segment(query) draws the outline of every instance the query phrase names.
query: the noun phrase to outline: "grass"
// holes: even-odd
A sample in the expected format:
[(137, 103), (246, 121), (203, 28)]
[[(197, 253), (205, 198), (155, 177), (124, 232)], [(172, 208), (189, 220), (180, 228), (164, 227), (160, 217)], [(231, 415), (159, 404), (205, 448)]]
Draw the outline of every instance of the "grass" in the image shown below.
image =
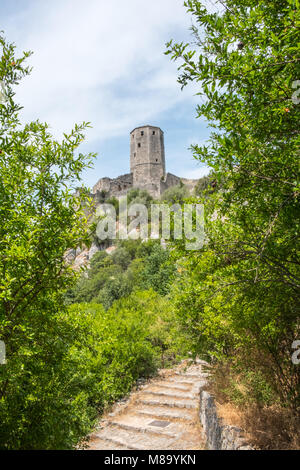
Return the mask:
[(257, 390), (253, 392), (254, 381), (252, 380), (250, 384), (246, 382), (244, 377), (234, 373), (227, 365), (215, 366), (212, 370), (212, 379), (209, 391), (215, 396), (219, 415), (223, 419), (226, 424), (240, 427), (244, 431), (244, 435), (247, 441), (251, 445), (256, 449), (263, 450), (300, 450), (300, 416), (293, 410), (286, 407), (266, 390), (259, 395), (265, 397), (259, 401), (252, 398), (257, 395)]

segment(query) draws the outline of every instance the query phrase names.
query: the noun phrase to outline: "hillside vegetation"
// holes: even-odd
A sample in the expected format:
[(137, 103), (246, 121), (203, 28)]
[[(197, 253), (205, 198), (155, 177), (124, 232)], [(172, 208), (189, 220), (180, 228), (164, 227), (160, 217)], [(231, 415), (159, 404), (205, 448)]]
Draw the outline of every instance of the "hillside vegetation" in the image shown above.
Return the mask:
[[(212, 386), (220, 401), (233, 404), (249, 418), (244, 421), (254, 434), (268, 436), (255, 442), (262, 448), (297, 448), (299, 416), (299, 363), (292, 361), (294, 340), (299, 340), (300, 269), (299, 263), (299, 100), (295, 94), (295, 84), (299, 77), (299, 2), (292, 0), (224, 0), (220, 13), (211, 13), (197, 0), (187, 0), (185, 5), (193, 20), (191, 44), (168, 42), (166, 54), (179, 63), (179, 84), (184, 87), (195, 81), (203, 100), (197, 108), (198, 117), (205, 117), (213, 129), (208, 145), (192, 147), (195, 158), (210, 168), (209, 176), (200, 181), (193, 196), (187, 195), (183, 187), (172, 188), (163, 196), (167, 204), (197, 202), (205, 204), (205, 243), (200, 251), (186, 250), (186, 240), (171, 240), (164, 249), (158, 241), (121, 241), (110, 256), (102, 250), (92, 258), (89, 269), (78, 273), (65, 261), (68, 250), (89, 246), (95, 238), (95, 225), (91, 223), (92, 203), (85, 188), (75, 194), (73, 190), (94, 156), (77, 153), (88, 122), (78, 126), (60, 142), (52, 138), (47, 125), (38, 121), (22, 127), (19, 121), (20, 107), (14, 102), (14, 87), (30, 70), (23, 64), (30, 54), (17, 58), (14, 47), (1, 36), (0, 80), (5, 84), (6, 100), (0, 107), (0, 338), (6, 344), (7, 363), (0, 366), (0, 449), (72, 449), (81, 444), (104, 409), (128, 393), (140, 377), (145, 378), (185, 357), (200, 357), (213, 364)], [(151, 204), (150, 195), (137, 191), (130, 194), (131, 200)], [(269, 435), (262, 425), (268, 415)]]

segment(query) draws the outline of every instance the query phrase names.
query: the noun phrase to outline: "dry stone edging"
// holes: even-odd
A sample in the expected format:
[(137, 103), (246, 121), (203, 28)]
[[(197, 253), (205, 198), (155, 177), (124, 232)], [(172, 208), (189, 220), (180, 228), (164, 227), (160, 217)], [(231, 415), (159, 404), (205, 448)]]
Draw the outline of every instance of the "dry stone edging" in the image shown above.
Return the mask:
[(222, 419), (218, 415), (214, 397), (205, 390), (201, 390), (200, 395), (200, 409), (199, 413), (200, 421), (202, 425), (207, 444), (208, 450), (255, 450), (247, 444), (242, 436), (243, 432), (241, 428), (224, 424)]

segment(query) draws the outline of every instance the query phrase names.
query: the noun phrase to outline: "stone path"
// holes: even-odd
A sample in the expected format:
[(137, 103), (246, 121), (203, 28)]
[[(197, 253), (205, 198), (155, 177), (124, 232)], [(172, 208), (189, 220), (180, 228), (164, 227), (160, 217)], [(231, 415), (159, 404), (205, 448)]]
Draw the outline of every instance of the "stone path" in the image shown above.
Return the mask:
[(202, 438), (198, 415), (199, 399), (200, 388), (205, 384), (206, 374), (203, 368), (204, 363), (200, 361), (190, 366), (186, 362), (174, 369), (160, 371), (159, 376), (143, 386), (137, 391), (132, 393), (125, 403), (116, 405), (111, 413), (104, 417), (99, 423), (89, 442), (88, 450), (192, 450), (205, 449), (205, 444)]

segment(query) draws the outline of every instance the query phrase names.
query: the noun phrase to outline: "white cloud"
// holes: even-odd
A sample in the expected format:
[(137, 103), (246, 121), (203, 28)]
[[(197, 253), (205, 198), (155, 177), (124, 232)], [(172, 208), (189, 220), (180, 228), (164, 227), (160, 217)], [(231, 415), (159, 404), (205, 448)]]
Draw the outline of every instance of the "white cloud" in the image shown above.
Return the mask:
[[(164, 55), (165, 43), (172, 38), (179, 41), (190, 40), (191, 15), (186, 13), (182, 0), (153, 0), (149, 2), (138, 0), (50, 0), (14, 0), (19, 7), (12, 11), (10, 0), (1, 0), (1, 27), (9, 41), (14, 41), (20, 50), (33, 50), (34, 54), (27, 62), (34, 67), (32, 74), (21, 82), (17, 90), (17, 99), (24, 107), (22, 114), (24, 122), (38, 119), (49, 123), (56, 137), (73, 128), (75, 122), (90, 121), (94, 128), (87, 133), (87, 144), (82, 148), (101, 152), (94, 169), (85, 171), (85, 180), (91, 185), (104, 173), (115, 175), (127, 171), (128, 161), (126, 154), (128, 147), (120, 148), (120, 153), (102, 155), (102, 141), (120, 137), (124, 139), (132, 128), (144, 124), (159, 123), (161, 118), (169, 120), (173, 138), (169, 142), (167, 157), (167, 170), (188, 178), (198, 178), (207, 173), (208, 169), (198, 166), (187, 149), (192, 142), (199, 142), (203, 138), (204, 126), (189, 130), (193, 138), (187, 139), (186, 133), (180, 131), (182, 125), (194, 127), (186, 122), (187, 113), (191, 113), (191, 121), (195, 115), (195, 104), (199, 102), (199, 96), (195, 97), (199, 84), (192, 84), (182, 92), (177, 81), (177, 64)], [(210, 10), (214, 0), (207, 0)], [(201, 124), (202, 119), (198, 119), (197, 124)], [(5, 2), (8, 7), (5, 13)]]
[(27, 11), (22, 11), (4, 25), (8, 38), (12, 37), (24, 50), (31, 49), (35, 54), (28, 60), (34, 67), (32, 74), (22, 82), (18, 89), (17, 98), (24, 106), (23, 117), (26, 121), (38, 118), (49, 123), (56, 134), (69, 130), (75, 123), (84, 120), (91, 121), (94, 127), (88, 134), (90, 142), (123, 134), (138, 124), (150, 121), (160, 113), (172, 108), (183, 100), (193, 99), (192, 89), (182, 93), (176, 81), (177, 67), (163, 54), (165, 42), (172, 37), (180, 39), (187, 35), (190, 24), (190, 16), (186, 14), (182, 0), (152, 0), (151, 2), (111, 0), (89, 0), (85, 2), (81, 0), (52, 0), (51, 2), (29, 1)]
[(200, 168), (188, 170), (182, 172), (181, 177), (189, 179), (198, 179), (209, 174), (209, 170), (210, 171), (208, 167), (200, 167)]

